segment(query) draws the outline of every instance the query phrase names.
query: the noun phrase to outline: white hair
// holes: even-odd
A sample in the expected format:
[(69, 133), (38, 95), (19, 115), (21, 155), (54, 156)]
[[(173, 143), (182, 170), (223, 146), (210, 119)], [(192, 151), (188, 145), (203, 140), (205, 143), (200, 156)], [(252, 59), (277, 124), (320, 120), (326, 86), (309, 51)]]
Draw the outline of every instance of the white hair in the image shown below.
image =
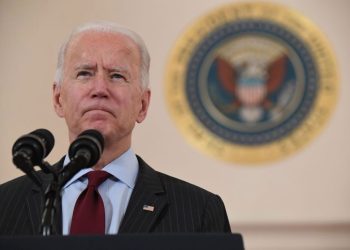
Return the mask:
[(120, 34), (124, 35), (132, 40), (137, 46), (139, 50), (141, 57), (141, 64), (140, 73), (141, 85), (145, 90), (149, 85), (149, 77), (150, 57), (146, 46), (142, 38), (135, 32), (127, 28), (115, 23), (103, 21), (97, 22), (89, 22), (77, 27), (70, 35), (66, 41), (61, 45), (58, 56), (58, 60), (56, 68), (55, 81), (57, 84), (61, 84), (63, 77), (63, 72), (65, 56), (68, 47), (73, 38), (82, 33), (82, 32), (93, 31)]

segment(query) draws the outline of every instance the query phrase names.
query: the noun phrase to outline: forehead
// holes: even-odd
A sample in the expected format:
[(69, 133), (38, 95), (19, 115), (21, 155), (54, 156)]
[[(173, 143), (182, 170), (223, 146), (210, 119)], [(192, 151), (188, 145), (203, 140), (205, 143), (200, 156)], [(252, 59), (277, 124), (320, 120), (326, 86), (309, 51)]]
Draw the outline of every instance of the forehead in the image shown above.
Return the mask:
[(106, 32), (98, 31), (85, 31), (73, 37), (69, 43), (65, 52), (65, 60), (69, 61), (75, 59), (86, 59), (91, 60), (103, 58), (106, 62), (113, 63), (114, 60), (122, 60), (121, 56), (134, 60), (139, 64), (140, 62), (140, 54), (139, 49), (135, 42), (130, 38), (123, 34), (117, 33)]

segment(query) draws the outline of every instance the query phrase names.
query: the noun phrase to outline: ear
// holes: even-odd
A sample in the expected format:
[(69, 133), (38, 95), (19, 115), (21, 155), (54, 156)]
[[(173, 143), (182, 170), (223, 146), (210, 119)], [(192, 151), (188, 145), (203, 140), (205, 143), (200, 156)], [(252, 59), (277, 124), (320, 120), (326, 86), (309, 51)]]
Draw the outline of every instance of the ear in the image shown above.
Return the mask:
[(61, 101), (61, 85), (55, 82), (54, 81), (53, 88), (53, 96), (52, 94), (53, 100), (53, 104), (56, 114), (60, 117), (64, 117), (64, 112)]
[(151, 93), (150, 89), (146, 89), (142, 94), (141, 101), (141, 109), (139, 111), (136, 121), (139, 123), (141, 123), (146, 117), (150, 102), (150, 99)]

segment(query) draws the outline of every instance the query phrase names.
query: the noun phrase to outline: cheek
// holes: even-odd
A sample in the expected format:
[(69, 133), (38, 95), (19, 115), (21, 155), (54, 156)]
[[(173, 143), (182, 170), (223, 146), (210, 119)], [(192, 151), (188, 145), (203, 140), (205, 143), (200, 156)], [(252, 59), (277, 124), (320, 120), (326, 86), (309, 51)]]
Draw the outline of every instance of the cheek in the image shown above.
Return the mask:
[(138, 113), (142, 106), (141, 99), (140, 95), (134, 95), (130, 100), (130, 104), (133, 108), (133, 110), (135, 115), (138, 114)]
[(140, 99), (138, 94), (133, 90), (127, 89), (123, 89), (115, 92), (113, 100), (117, 106), (123, 107), (124, 110), (129, 110), (127, 111), (131, 112), (137, 108), (139, 100)]
[(70, 91), (66, 90), (61, 96), (60, 98), (63, 111), (66, 117), (69, 116), (74, 116), (77, 110), (76, 109), (78, 101), (79, 100), (78, 96), (74, 95), (73, 91)]

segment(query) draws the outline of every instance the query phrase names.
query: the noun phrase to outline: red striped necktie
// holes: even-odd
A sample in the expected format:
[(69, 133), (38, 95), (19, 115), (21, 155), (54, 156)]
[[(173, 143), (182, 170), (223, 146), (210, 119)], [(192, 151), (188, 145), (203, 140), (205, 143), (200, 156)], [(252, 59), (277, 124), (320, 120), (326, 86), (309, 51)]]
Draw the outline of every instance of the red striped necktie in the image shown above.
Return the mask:
[(105, 214), (103, 201), (97, 189), (110, 175), (110, 174), (104, 171), (92, 171), (87, 173), (88, 181), (88, 185), (86, 189), (81, 193), (76, 202), (73, 213), (71, 226), (70, 230), (70, 234), (105, 234)]

